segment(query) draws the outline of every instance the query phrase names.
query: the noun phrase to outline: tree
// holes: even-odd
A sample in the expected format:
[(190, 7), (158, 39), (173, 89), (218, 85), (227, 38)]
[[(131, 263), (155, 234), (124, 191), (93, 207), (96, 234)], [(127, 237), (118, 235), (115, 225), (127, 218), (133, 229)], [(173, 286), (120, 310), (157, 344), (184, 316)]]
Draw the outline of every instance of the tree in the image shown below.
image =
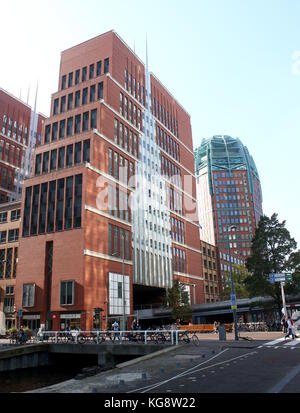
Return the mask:
[(294, 272), (295, 261), (298, 257), (292, 255), (297, 246), (296, 241), (291, 237), (289, 232), (285, 227), (285, 221), (279, 222), (277, 214), (273, 214), (270, 218), (264, 215), (260, 220), (254, 237), (252, 241), (252, 255), (246, 261), (246, 266), (251, 275), (245, 279), (245, 283), (250, 293), (250, 297), (259, 296), (272, 296), (276, 302), (280, 314), (282, 309), (280, 283), (271, 284), (269, 278), (269, 273)]
[(179, 320), (185, 322), (190, 321), (192, 316), (192, 312), (191, 308), (189, 304), (189, 297), (187, 292), (185, 289), (184, 285), (175, 280), (172, 288), (168, 289), (167, 294), (167, 307), (172, 309), (172, 316), (175, 321)]
[[(249, 292), (246, 285), (245, 280), (251, 275), (244, 266), (234, 264), (232, 268), (233, 275), (233, 279), (236, 297), (239, 299), (246, 298), (250, 297), (249, 296)], [(231, 300), (231, 280), (230, 273), (231, 272), (227, 271), (223, 280), (223, 287), (222, 291), (220, 295), (222, 300)]]

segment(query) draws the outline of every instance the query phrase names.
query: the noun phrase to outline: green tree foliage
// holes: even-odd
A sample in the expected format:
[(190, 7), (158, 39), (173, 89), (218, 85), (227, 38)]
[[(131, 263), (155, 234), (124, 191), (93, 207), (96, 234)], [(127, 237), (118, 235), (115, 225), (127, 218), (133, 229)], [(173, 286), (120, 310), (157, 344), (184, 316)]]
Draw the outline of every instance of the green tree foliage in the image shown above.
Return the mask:
[(168, 289), (167, 294), (167, 307), (172, 309), (172, 316), (174, 321), (180, 320), (182, 322), (189, 322), (192, 316), (192, 312), (191, 308), (189, 304), (189, 299), (188, 294), (185, 290), (184, 285), (175, 280), (172, 288)]
[(270, 218), (265, 215), (261, 217), (256, 233), (252, 241), (252, 255), (246, 261), (246, 266), (251, 275), (245, 279), (245, 283), (251, 297), (258, 296), (272, 296), (276, 302), (280, 313), (282, 308), (281, 301), (281, 296), (280, 283), (271, 284), (269, 278), (269, 273), (295, 272), (295, 266), (300, 258), (298, 254), (294, 251), (297, 246), (296, 241), (291, 237), (289, 232), (285, 227), (285, 221), (279, 222), (277, 214), (273, 214)]
[[(232, 268), (233, 272), (233, 279), (236, 297), (240, 299), (249, 297), (249, 292), (246, 285), (245, 280), (251, 275), (248, 271), (244, 266), (234, 264)], [(223, 280), (223, 290), (220, 295), (222, 300), (231, 300), (231, 280), (230, 273), (231, 272), (227, 271), (224, 279)]]

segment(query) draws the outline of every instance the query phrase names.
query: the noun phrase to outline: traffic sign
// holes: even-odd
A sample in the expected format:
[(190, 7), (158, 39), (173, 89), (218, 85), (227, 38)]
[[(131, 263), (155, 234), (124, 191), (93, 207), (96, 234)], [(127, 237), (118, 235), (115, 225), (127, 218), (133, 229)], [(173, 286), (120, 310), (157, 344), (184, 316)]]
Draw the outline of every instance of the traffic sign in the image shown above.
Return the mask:
[(270, 276), (270, 281), (271, 283), (278, 282), (285, 282), (286, 278), (286, 274), (284, 273), (272, 273), (268, 276)]
[(234, 294), (232, 295), (231, 296), (231, 308), (232, 310), (236, 310), (237, 308), (236, 295)]
[(268, 276), (270, 276), (270, 283), (273, 284), (275, 283), (275, 277), (274, 273), (272, 273)]
[(290, 273), (286, 273), (286, 281), (290, 281), (288, 282), (292, 281), (292, 274)]

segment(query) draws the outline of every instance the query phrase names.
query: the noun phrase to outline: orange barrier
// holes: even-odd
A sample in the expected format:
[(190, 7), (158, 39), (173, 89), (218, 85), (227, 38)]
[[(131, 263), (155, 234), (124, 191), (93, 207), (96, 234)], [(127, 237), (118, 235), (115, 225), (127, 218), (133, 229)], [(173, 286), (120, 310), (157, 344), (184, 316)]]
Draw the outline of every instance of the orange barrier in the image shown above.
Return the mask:
[[(180, 330), (191, 331), (193, 331), (201, 333), (211, 333), (215, 331), (214, 326), (213, 324), (198, 324), (196, 325), (184, 325), (179, 327)], [(232, 330), (232, 324), (226, 324), (226, 332), (231, 332)]]

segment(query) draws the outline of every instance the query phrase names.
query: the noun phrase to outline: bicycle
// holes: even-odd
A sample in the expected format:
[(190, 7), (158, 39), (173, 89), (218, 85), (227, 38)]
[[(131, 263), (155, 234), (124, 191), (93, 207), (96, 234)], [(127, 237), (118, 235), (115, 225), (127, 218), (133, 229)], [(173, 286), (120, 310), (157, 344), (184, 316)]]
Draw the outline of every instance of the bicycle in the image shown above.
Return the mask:
[(179, 333), (178, 338), (179, 342), (184, 342), (185, 344), (189, 344), (191, 343), (196, 346), (198, 346), (200, 345), (200, 341), (198, 337), (196, 332), (194, 331), (195, 332), (190, 332), (191, 336), (192, 334), (191, 338), (190, 338), (188, 333), (186, 332)]

